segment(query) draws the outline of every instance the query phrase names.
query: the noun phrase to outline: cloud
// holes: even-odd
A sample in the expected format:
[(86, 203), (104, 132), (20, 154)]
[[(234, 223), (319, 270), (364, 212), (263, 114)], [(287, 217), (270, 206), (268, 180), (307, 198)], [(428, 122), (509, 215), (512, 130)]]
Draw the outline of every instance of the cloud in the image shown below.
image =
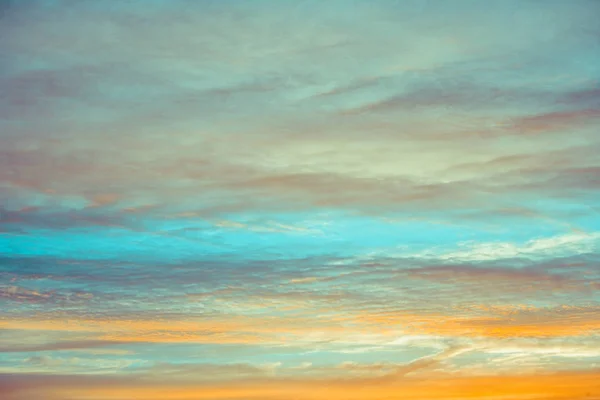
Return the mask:
[(0, 347), (0, 353), (21, 353), (19, 352), (27, 353), (50, 352), (70, 350), (93, 349), (123, 344), (127, 342), (121, 342), (102, 340), (80, 340), (78, 341), (64, 341), (40, 344), (20, 345), (15, 345), (3, 347)]
[(375, 381), (371, 384), (363, 382), (316, 380), (286, 380), (258, 381), (253, 383), (243, 382), (233, 385), (182, 385), (179, 381), (175, 385), (163, 381), (141, 382), (135, 377), (124, 378), (111, 376), (46, 376), (33, 374), (13, 375), (4, 375), (0, 378), (3, 394), (10, 399), (21, 399), (28, 395), (44, 395), (49, 398), (62, 400), (83, 393), (104, 397), (117, 396), (141, 397), (149, 399), (174, 399), (172, 400), (215, 398), (231, 399), (242, 398), (264, 398), (283, 399), (292, 394), (301, 399), (315, 399), (326, 389), (331, 399), (368, 399), (379, 400), (389, 397), (390, 393), (399, 393), (417, 399), (437, 398), (450, 399), (460, 396), (477, 396), (481, 398), (492, 398), (489, 394), (534, 399), (559, 399), (563, 398), (580, 399), (588, 398), (599, 390), (597, 370), (588, 372), (565, 372), (542, 374), (487, 376), (472, 377), (456, 376), (441, 376), (431, 380), (414, 379), (383, 383)]
[(157, 379), (164, 381), (180, 381), (185, 382), (196, 381), (205, 381), (209, 382), (222, 381), (260, 379), (273, 375), (277, 365), (254, 365), (241, 363), (220, 365), (210, 364), (190, 364), (159, 363), (147, 369), (144, 373), (144, 380), (150, 381)]
[[(517, 245), (513, 243), (463, 243), (462, 246), (466, 249), (439, 255), (436, 256), (451, 261), (475, 261), (494, 260), (511, 259), (523, 257), (532, 258), (543, 258), (561, 256), (565, 256), (573, 254), (583, 254), (594, 251), (598, 243), (598, 239), (597, 234), (575, 233), (545, 238), (533, 239), (521, 245)], [(431, 251), (425, 254), (432, 254)]]
[(520, 133), (540, 133), (546, 131), (553, 131), (574, 128), (579, 125), (593, 122), (596, 119), (600, 118), (600, 109), (582, 109), (584, 110), (554, 112), (538, 115), (525, 117), (517, 119), (513, 122), (512, 129)]
[(12, 285), (14, 286), (0, 286), (0, 299), (24, 303), (84, 303), (93, 298), (93, 294), (80, 291), (76, 291), (69, 293), (61, 293), (54, 291), (39, 291)]
[[(336, 207), (370, 213), (464, 209), (489, 204), (501, 206), (514, 191), (556, 196), (567, 187), (589, 188), (594, 170), (584, 179), (567, 179), (584, 175), (577, 159), (564, 166), (565, 179), (540, 181), (539, 171), (523, 171), (519, 159), (511, 159), (519, 173), (483, 175), (468, 178), (451, 172), (458, 162), (483, 163), (525, 151), (543, 155), (565, 144), (559, 137), (540, 140), (524, 137), (523, 132), (578, 130), (574, 140), (593, 151), (599, 143), (583, 129), (594, 123), (596, 92), (587, 85), (594, 77), (580, 65), (571, 65), (570, 80), (556, 77), (565, 67), (545, 45), (532, 45), (543, 37), (528, 24), (513, 22), (523, 36), (499, 34), (497, 23), (490, 20), (490, 35), (474, 35), (461, 19), (488, 20), (488, 11), (473, 8), (469, 13), (458, 13), (450, 7), (428, 10), (430, 20), (449, 19), (425, 34), (416, 34), (422, 10), (407, 4), (399, 15), (387, 1), (372, 7), (360, 1), (341, 14), (329, 5), (316, 15), (303, 8), (297, 13), (281, 5), (277, 15), (265, 5), (244, 6), (246, 17), (240, 22), (234, 7), (192, 6), (186, 14), (175, 5), (162, 5), (138, 11), (171, 27), (169, 36), (150, 31), (129, 7), (95, 7), (87, 3), (75, 6), (60, 2), (48, 7), (37, 4), (10, 7), (23, 22), (6, 24), (2, 48), (9, 54), (29, 54), (42, 62), (32, 69), (22, 57), (12, 57), (1, 82), (7, 131), (1, 159), (4, 200), (22, 210), (42, 197), (61, 206), (31, 216), (19, 215), (21, 228), (88, 228), (95, 226), (131, 226), (120, 210), (146, 206), (146, 218), (195, 213), (219, 218), (228, 213), (310, 210)], [(555, 4), (548, 10), (529, 5), (523, 15), (570, 15), (567, 19), (589, 27), (588, 12)], [(571, 51), (585, 36), (564, 22), (548, 29), (562, 39), (553, 46)], [(385, 121), (338, 116), (338, 110), (367, 108), (401, 112)], [(304, 35), (272, 35), (274, 27), (292, 26)], [(70, 201), (83, 202), (95, 210), (71, 212)], [(506, 20), (513, 20), (512, 14), (502, 7), (496, 12)], [(299, 15), (308, 12), (314, 23), (307, 27)], [(447, 23), (454, 27), (452, 41), (445, 40)], [(455, 110), (433, 117), (430, 108)], [(542, 70), (540, 57), (550, 57), (553, 63)], [(388, 30), (397, 31), (402, 40), (390, 41)], [(505, 179), (522, 181), (523, 186), (517, 188)], [(82, 39), (73, 43), (69, 31)], [(347, 60), (370, 60), (360, 65)], [(365, 28), (377, 20), (377, 29)], [(512, 104), (522, 105), (517, 113)]]
[(571, 291), (580, 292), (593, 291), (593, 283), (583, 279), (576, 279), (572, 277), (533, 270), (524, 270), (513, 268), (461, 266), (450, 266), (428, 267), (416, 269), (410, 272), (409, 276), (446, 285), (464, 286), (464, 290), (475, 290), (480, 296), (487, 292), (510, 294), (515, 293), (529, 293), (539, 291), (546, 291), (567, 292)]

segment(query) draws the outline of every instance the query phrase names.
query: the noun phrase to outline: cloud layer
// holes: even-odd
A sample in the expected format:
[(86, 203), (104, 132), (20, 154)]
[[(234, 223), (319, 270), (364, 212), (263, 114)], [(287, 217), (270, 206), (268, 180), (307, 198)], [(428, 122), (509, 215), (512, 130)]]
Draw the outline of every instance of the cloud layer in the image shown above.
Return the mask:
[(395, 396), (417, 399), (501, 398), (570, 400), (600, 398), (600, 269), (600, 85), (600, 7), (594, 0), (418, 1), (191, 1), (187, 0), (107, 1), (30, 0), (0, 2), (0, 370), (0, 397), (15, 400), (42, 398), (51, 400), (98, 399), (387, 399)]

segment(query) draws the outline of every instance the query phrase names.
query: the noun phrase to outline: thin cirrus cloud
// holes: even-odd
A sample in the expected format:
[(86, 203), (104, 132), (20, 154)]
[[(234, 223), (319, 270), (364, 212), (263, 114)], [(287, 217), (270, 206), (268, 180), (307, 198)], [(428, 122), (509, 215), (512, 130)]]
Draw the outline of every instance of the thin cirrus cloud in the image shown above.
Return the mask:
[(0, 397), (15, 400), (35, 398), (65, 400), (92, 396), (99, 399), (320, 399), (326, 394), (331, 399), (440, 398), (588, 399), (598, 395), (599, 245), (600, 91), (598, 3), (591, 1), (412, 1), (245, 2), (36, 0), (0, 3)]

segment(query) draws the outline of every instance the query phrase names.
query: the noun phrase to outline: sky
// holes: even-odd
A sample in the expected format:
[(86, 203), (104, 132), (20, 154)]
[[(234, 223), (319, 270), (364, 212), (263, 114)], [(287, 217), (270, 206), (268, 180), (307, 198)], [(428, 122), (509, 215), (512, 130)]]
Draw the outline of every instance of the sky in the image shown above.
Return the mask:
[(394, 400), (526, 400), (600, 400), (600, 18), (600, 2), (593, 0), (313, 0), (291, 1), (261, 0), (0, 0), (0, 398), (7, 400)]

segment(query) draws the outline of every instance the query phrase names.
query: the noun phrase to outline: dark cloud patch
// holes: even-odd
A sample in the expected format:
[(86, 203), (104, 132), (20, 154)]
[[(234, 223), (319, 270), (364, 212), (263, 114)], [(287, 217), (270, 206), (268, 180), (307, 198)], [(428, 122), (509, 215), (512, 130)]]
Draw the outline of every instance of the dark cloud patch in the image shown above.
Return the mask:
[(105, 348), (103, 347), (118, 346), (124, 344), (129, 344), (126, 342), (95, 340), (82, 340), (78, 341), (65, 341), (31, 345), (19, 345), (7, 347), (0, 347), (0, 353), (27, 353), (50, 352), (75, 350), (90, 349)]

